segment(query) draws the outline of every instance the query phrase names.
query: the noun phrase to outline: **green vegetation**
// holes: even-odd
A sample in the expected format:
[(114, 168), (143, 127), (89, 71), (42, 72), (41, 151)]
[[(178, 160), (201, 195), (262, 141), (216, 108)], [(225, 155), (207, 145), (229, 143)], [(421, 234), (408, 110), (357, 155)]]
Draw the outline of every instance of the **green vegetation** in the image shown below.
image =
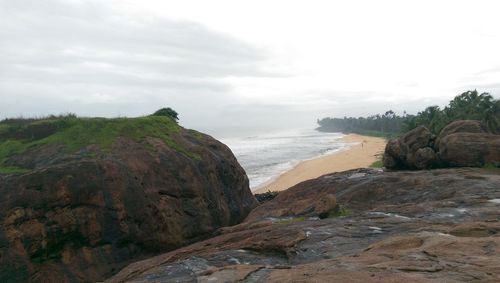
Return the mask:
[(14, 166), (3, 166), (1, 167), (0, 168), (0, 174), (23, 174), (31, 171), (31, 170)]
[(492, 163), (487, 163), (481, 168), (485, 169), (494, 170), (500, 170), (500, 167), (499, 167)]
[(150, 116), (163, 116), (168, 117), (176, 121), (178, 120), (178, 113), (174, 110), (172, 108), (168, 107), (169, 108), (162, 108), (158, 110)]
[(380, 153), (376, 155), (377, 159), (376, 161), (372, 163), (369, 167), (372, 168), (383, 168), (383, 153)]
[(344, 207), (339, 207), (339, 209), (332, 211), (328, 216), (328, 218), (341, 217), (350, 215), (351, 212), (347, 209)]
[(188, 130), (197, 140), (201, 141), (203, 138), (203, 134), (195, 130), (190, 129)]
[(409, 116), (402, 131), (408, 131), (420, 125), (424, 125), (436, 134), (444, 127), (451, 122), (457, 120), (481, 120), (491, 132), (500, 134), (500, 100), (495, 100), (490, 94), (485, 92), (480, 94), (476, 90), (472, 91), (468, 91), (457, 96), (442, 110), (437, 106), (433, 106), (427, 107), (424, 111), (420, 112), (415, 116)]
[(391, 109), (383, 115), (375, 115), (364, 118), (365, 117), (353, 118), (355, 117), (333, 118), (324, 118), (316, 122), (321, 126), (317, 130), (328, 132), (340, 132), (355, 133), (363, 135), (375, 136), (379, 137), (390, 138), (399, 133), (403, 125), (406, 120), (406, 116), (397, 116)]
[[(79, 118), (72, 114), (64, 116), (53, 116), (37, 119), (7, 119), (0, 122), (0, 173), (21, 173), (27, 169), (2, 166), (7, 158), (16, 154), (21, 154), (31, 149), (46, 145), (62, 145), (67, 152), (74, 152), (91, 144), (99, 145), (104, 151), (109, 150), (119, 137), (129, 138), (141, 143), (146, 137), (160, 138), (170, 147), (196, 160), (202, 159), (198, 154), (189, 152), (175, 142), (174, 135), (180, 132), (181, 128), (172, 117), (160, 116), (152, 116), (133, 118)], [(96, 155), (91, 152), (86, 154), (91, 157)]]
[[(35, 121), (29, 124), (7, 123), (8, 127), (2, 127), (3, 131), (0, 132), (0, 158), (13, 153), (19, 153), (27, 149), (38, 145), (53, 144), (60, 144), (65, 146), (70, 152), (84, 147), (91, 144), (96, 144), (105, 149), (109, 149), (118, 136), (129, 137), (139, 142), (147, 136), (157, 137), (162, 139), (168, 143), (172, 143), (170, 134), (179, 132), (180, 127), (170, 119), (163, 117), (140, 117), (138, 118), (117, 118), (113, 119), (99, 118), (77, 118), (51, 119)], [(0, 122), (2, 126), (4, 122)]]
[(383, 168), (383, 160), (381, 159), (378, 160), (372, 163), (369, 167), (372, 168)]
[(360, 135), (376, 137), (383, 138), (387, 140), (389, 140), (398, 137), (399, 135), (398, 133), (386, 132), (376, 131), (370, 130), (372, 131), (366, 130), (357, 130), (355, 133)]
[[(320, 219), (330, 218), (347, 216), (351, 214), (351, 212), (347, 209), (339, 205), (338, 209), (333, 210), (329, 213), (324, 215), (325, 216), (319, 216)], [(277, 224), (286, 224), (284, 225), (300, 222), (307, 220), (307, 218), (305, 217), (290, 217), (286, 218), (281, 218), (274, 222)]]
[(366, 118), (362, 117), (356, 118), (352, 117), (336, 118), (324, 118), (317, 121), (320, 127), (317, 130), (329, 132), (341, 132), (356, 133), (364, 135), (376, 136), (393, 137), (411, 130), (422, 125), (427, 127), (437, 135), (442, 128), (451, 122), (457, 120), (481, 120), (491, 132), (500, 134), (500, 100), (495, 100), (490, 94), (485, 92), (480, 94), (475, 90), (465, 92), (457, 96), (448, 103), (450, 104), (442, 109), (437, 106), (431, 106), (420, 112), (416, 115), (409, 115), (405, 112), (402, 116), (398, 116), (391, 109), (382, 115), (377, 114)]

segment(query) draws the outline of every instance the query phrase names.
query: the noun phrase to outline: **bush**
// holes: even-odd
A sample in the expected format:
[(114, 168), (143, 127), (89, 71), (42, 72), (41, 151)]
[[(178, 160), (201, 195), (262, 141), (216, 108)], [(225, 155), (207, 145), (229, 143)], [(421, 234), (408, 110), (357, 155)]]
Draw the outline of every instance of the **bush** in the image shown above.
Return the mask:
[(172, 108), (168, 107), (169, 108), (162, 108), (158, 110), (151, 115), (149, 116), (164, 116), (169, 117), (176, 121), (178, 120), (178, 113), (174, 110)]

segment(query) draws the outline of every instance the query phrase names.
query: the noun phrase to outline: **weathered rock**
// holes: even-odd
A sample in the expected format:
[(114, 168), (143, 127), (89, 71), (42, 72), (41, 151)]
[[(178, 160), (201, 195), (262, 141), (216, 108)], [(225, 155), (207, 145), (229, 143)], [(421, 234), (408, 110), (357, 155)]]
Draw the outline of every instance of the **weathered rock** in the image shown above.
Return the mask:
[(488, 163), (500, 166), (500, 136), (489, 133), (484, 125), (480, 121), (470, 120), (465, 120), (461, 121), (455, 121), (443, 128), (436, 141), (435, 150), (437, 153), (442, 166), (453, 167), (462, 167), (467, 166), (480, 167)]
[(420, 148), (417, 150), (412, 154), (408, 156), (408, 163), (413, 165), (416, 169), (428, 169), (435, 165), (438, 159), (436, 154), (432, 148), (428, 147), (423, 147), (425, 148)]
[(268, 191), (268, 192), (257, 194), (254, 195), (256, 199), (259, 203), (263, 203), (271, 200), (275, 198), (279, 193), (280, 192), (272, 191)]
[[(500, 174), (495, 170), (462, 168), (425, 171), (382, 172), (375, 170), (357, 170), (327, 175), (297, 185), (279, 196), (254, 210), (253, 214), (259, 217), (249, 217), (244, 223), (221, 230), (221, 235), (150, 259), (132, 264), (111, 278), (110, 282), (360, 282), (500, 282), (500, 246)], [(347, 216), (318, 219), (298, 217), (295, 222), (285, 218), (274, 218), (275, 213), (272, 204), (293, 207), (292, 195), (299, 204), (312, 198), (316, 193), (335, 196), (336, 202), (348, 212)]]
[(384, 167), (391, 169), (420, 169), (429, 168), (435, 159), (435, 155), (431, 154), (427, 148), (433, 148), (435, 137), (426, 127), (420, 126), (410, 131), (398, 139), (391, 140), (387, 143), (384, 155)]
[(384, 167), (391, 169), (398, 168), (406, 168), (406, 160), (408, 152), (408, 147), (401, 143), (400, 139), (393, 139), (389, 140), (385, 148), (384, 156), (383, 157), (383, 161)]
[(402, 168), (402, 166), (400, 164), (399, 160), (398, 160), (394, 157), (393, 156), (386, 153), (384, 153), (383, 156), (383, 164), (385, 168), (392, 169)]
[(492, 164), (498, 167), (500, 166), (500, 135), (489, 134), (485, 133), (481, 134), (471, 133), (455, 133), (444, 136), (440, 141), (440, 149), (438, 153), (440, 160), (445, 166), (456, 167), (464, 167), (468, 166), (475, 167), (480, 167), (486, 164)]
[[(174, 125), (175, 132), (158, 133), (169, 138), (150, 137), (136, 138), (143, 131), (142, 120), (149, 123), (143, 127), (150, 127), (166, 121), (159, 118), (142, 118), (137, 128), (124, 124), (124, 133), (134, 133), (134, 137), (118, 136), (109, 149), (93, 144), (72, 151), (66, 150), (65, 145), (45, 145), (35, 146), (26, 153), (10, 156), (5, 164), (31, 169), (26, 173), (0, 175), (0, 282), (39, 281), (55, 282), (76, 281), (98, 281), (110, 276), (130, 262), (180, 247), (206, 237), (222, 226), (233, 225), (242, 221), (257, 203), (249, 190), (247, 177), (231, 152), (226, 146), (206, 135), (186, 130)], [(107, 125), (107, 121), (99, 121), (99, 125)], [(122, 119), (119, 123), (130, 123)], [(91, 128), (89, 134), (98, 129)]]
[(440, 143), (443, 138), (451, 134), (460, 133), (489, 133), (483, 123), (477, 120), (458, 120), (452, 122), (443, 128), (440, 132), (438, 136), (434, 147), (436, 152), (439, 151)]
[(384, 166), (389, 169), (422, 169), (456, 167), (480, 167), (486, 164), (492, 164), (496, 166), (500, 166), (500, 135), (488, 133), (485, 127), (480, 121), (468, 120), (461, 120), (452, 122), (444, 128), (434, 143), (434, 137), (430, 131), (422, 126), (416, 128), (398, 139), (390, 140), (387, 144), (384, 154)]
[(431, 131), (425, 127), (419, 126), (402, 136), (400, 140), (402, 144), (406, 145), (411, 153), (421, 148), (428, 147), (432, 147), (435, 139), (435, 135)]
[(292, 217), (316, 217), (323, 218), (327, 217), (329, 213), (335, 212), (338, 207), (334, 195), (327, 191), (319, 189), (313, 194), (303, 190), (296, 190), (292, 188), (279, 193), (272, 201), (264, 203), (250, 213), (245, 221), (251, 222), (273, 218)]

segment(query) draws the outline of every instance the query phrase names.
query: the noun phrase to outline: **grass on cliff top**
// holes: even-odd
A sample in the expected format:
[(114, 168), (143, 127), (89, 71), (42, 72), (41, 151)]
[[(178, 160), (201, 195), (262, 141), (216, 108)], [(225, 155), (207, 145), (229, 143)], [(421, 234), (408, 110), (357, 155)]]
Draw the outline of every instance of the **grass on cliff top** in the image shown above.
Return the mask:
[[(0, 122), (0, 166), (10, 155), (21, 154), (31, 148), (46, 145), (63, 145), (68, 152), (74, 152), (89, 145), (98, 145), (104, 150), (109, 150), (118, 137), (130, 138), (138, 142), (147, 137), (159, 138), (172, 148), (195, 159), (200, 157), (196, 154), (188, 152), (173, 141), (172, 134), (179, 133), (181, 128), (172, 118), (160, 116), (152, 116), (133, 118), (78, 118), (73, 115), (56, 117), (52, 116), (44, 119), (8, 119)], [(9, 171), (8, 167), (3, 167), (2, 171)]]

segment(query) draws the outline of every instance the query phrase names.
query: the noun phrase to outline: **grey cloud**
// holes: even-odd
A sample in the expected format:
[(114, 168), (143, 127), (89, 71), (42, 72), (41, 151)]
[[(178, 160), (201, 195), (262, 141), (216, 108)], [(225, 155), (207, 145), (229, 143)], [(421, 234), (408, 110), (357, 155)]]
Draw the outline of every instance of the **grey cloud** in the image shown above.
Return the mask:
[(457, 88), (457, 94), (459, 94), (469, 90), (473, 90), (475, 89), (479, 92), (487, 92), (489, 93), (496, 98), (500, 98), (500, 83), (479, 83), (475, 84), (471, 84), (465, 85), (459, 88)]
[[(191, 77), (218, 77), (232, 75), (262, 76), (267, 74), (259, 68), (261, 63), (267, 59), (265, 51), (250, 46), (223, 34), (214, 32), (196, 23), (156, 20), (146, 23), (130, 23), (125, 20), (118, 20), (111, 17), (105, 17), (105, 7), (94, 7), (95, 12), (103, 9), (102, 13), (86, 13), (86, 8), (79, 14), (82, 4), (66, 4), (56, 1), (44, 1), (44, 9), (15, 9), (11, 7), (2, 13), (2, 20), (9, 28), (1, 30), (0, 34), (4, 40), (1, 48), (3, 65), (7, 64), (36, 67), (44, 67), (47, 63), (56, 68), (87, 68), (81, 65), (86, 62), (95, 62), (106, 63), (117, 68), (139, 72), (153, 72), (181, 74)], [(28, 7), (32, 6), (33, 1), (22, 1)]]
[[(209, 29), (197, 23), (154, 19), (135, 21), (121, 17), (97, 1), (15, 0), (17, 1), (0, 1), (0, 73), (0, 118), (19, 114), (36, 115), (69, 111), (85, 115), (128, 115), (141, 114), (166, 104), (178, 109), (187, 124), (196, 124), (196, 120), (207, 121), (212, 117), (198, 113), (199, 107), (211, 107), (216, 110), (220, 109), (220, 104), (231, 101), (230, 86), (223, 82), (224, 77), (232, 76), (269, 77), (279, 75), (267, 72), (263, 68), (269, 60), (267, 51), (255, 47), (224, 34)], [(99, 94), (116, 98), (109, 101), (94, 102), (92, 98)], [(129, 97), (125, 104), (122, 97)]]
[(481, 72), (476, 73), (476, 75), (481, 75), (493, 73), (500, 73), (500, 67), (495, 67), (497, 68), (492, 68), (480, 71)]

